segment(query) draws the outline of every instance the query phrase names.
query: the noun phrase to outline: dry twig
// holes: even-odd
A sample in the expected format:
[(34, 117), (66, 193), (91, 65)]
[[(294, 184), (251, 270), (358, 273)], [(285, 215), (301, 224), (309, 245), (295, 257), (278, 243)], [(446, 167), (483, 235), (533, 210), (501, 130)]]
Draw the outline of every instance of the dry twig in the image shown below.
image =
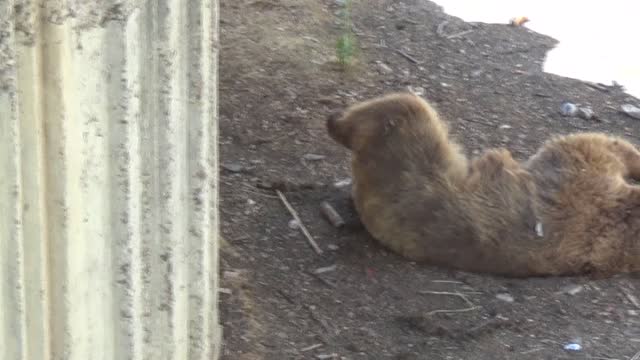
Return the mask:
[(299, 216), (295, 210), (288, 201), (282, 192), (278, 190), (275, 190), (282, 202), (293, 217), (297, 222), (301, 230), (307, 239), (309, 243), (313, 249), (318, 255), (322, 255), (323, 251), (322, 250), (315, 241), (305, 226), (302, 222)]
[(420, 62), (416, 59), (410, 55), (401, 50), (397, 49), (395, 51), (403, 57), (414, 64), (420, 64)]
[(456, 38), (461, 37), (474, 31), (475, 30), (469, 29), (471, 30), (467, 30), (456, 33), (446, 36), (447, 39), (452, 39)]

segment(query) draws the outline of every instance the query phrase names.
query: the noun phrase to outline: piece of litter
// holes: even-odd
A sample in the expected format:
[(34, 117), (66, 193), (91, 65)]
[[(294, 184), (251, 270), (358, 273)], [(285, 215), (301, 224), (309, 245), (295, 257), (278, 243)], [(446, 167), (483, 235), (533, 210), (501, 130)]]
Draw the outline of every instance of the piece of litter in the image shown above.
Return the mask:
[(542, 223), (541, 222), (537, 222), (535, 226), (536, 235), (539, 237), (543, 237), (544, 236), (544, 232)]
[(338, 266), (334, 264), (329, 266), (323, 267), (318, 268), (313, 271), (314, 274), (320, 274), (328, 272), (335, 271), (337, 267)]
[(621, 108), (622, 112), (631, 117), (635, 119), (639, 119), (640, 121), (640, 108), (630, 104), (625, 104), (621, 106)]
[(514, 302), (514, 300), (513, 296), (507, 293), (496, 294), (496, 298), (502, 301), (504, 301), (510, 303)]
[(565, 345), (564, 344), (564, 349), (570, 351), (579, 351), (583, 348), (582, 347), (580, 344), (574, 343), (570, 343)]
[(563, 116), (566, 116), (571, 117), (576, 115), (578, 111), (578, 107), (574, 104), (570, 102), (563, 102), (561, 105), (560, 111)]

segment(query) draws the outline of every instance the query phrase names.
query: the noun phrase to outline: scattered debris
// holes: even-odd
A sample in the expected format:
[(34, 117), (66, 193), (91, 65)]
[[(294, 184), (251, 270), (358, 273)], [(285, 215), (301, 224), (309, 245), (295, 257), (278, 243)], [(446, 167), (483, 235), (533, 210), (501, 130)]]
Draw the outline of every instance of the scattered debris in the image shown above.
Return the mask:
[(564, 349), (568, 351), (579, 351), (583, 348), (582, 347), (580, 344), (576, 343), (569, 343), (564, 345)]
[(336, 359), (338, 358), (338, 354), (334, 353), (330, 354), (320, 354), (315, 357), (320, 360), (332, 359)]
[(323, 160), (327, 157), (325, 155), (313, 154), (309, 153), (311, 154), (306, 154), (301, 157), (305, 160), (310, 161), (318, 161)]
[(425, 91), (423, 87), (418, 87), (408, 86), (407, 89), (410, 92), (418, 96), (423, 96), (425, 95)]
[(296, 230), (300, 228), (300, 226), (299, 222), (295, 219), (291, 219), (288, 224), (288, 227), (293, 230)]
[(384, 63), (380, 61), (377, 61), (377, 64), (382, 74), (389, 74), (393, 73), (393, 69)]
[(307, 347), (300, 349), (300, 352), (307, 352), (313, 350), (314, 350), (323, 346), (324, 345), (320, 343), (316, 343), (318, 344), (311, 345)]
[(325, 217), (334, 227), (339, 228), (345, 225), (345, 222), (341, 215), (326, 201), (323, 201), (320, 206), (321, 212)]
[(578, 116), (586, 120), (590, 120), (594, 118), (595, 116), (595, 114), (593, 110), (589, 107), (580, 107), (578, 110)]
[(538, 221), (535, 226), (536, 235), (539, 237), (543, 237), (544, 235), (544, 231), (542, 223)]
[(228, 295), (232, 295), (232, 290), (227, 288), (224, 288), (220, 287), (219, 289), (218, 287), (218, 292), (222, 294)]
[(528, 17), (524, 16), (518, 16), (511, 19), (510, 20), (509, 24), (512, 26), (521, 26), (530, 21), (530, 20)]
[(557, 293), (564, 293), (572, 296), (577, 294), (584, 290), (584, 286), (583, 285), (575, 284), (574, 285), (570, 285), (565, 287), (560, 291)]
[(308, 242), (316, 253), (320, 256), (323, 252), (321, 248), (320, 248), (306, 228), (299, 217), (296, 211), (295, 211), (282, 192), (276, 189), (277, 196), (278, 195), (282, 202), (290, 213), (298, 223), (300, 229), (308, 240)]
[(640, 301), (631, 291), (626, 288), (622, 288), (622, 291), (626, 297), (636, 308), (640, 309)]
[(640, 121), (640, 108), (630, 104), (625, 104), (621, 106), (621, 111), (625, 114), (635, 119), (639, 119)]
[(578, 111), (578, 107), (574, 104), (569, 102), (563, 102), (561, 106), (560, 111), (563, 116), (572, 117), (576, 115)]
[(496, 295), (496, 298), (502, 301), (508, 302), (509, 303), (513, 303), (514, 301), (514, 299), (512, 295), (507, 293), (501, 293)]
[(444, 29), (446, 25), (447, 25), (449, 21), (444, 21), (438, 25), (436, 29), (436, 32), (438, 36), (442, 37), (446, 36), (444, 34)]
[(420, 64), (420, 62), (416, 59), (410, 55), (401, 50), (397, 49), (396, 52), (409, 61), (414, 64)]
[(321, 267), (314, 270), (313, 273), (317, 275), (318, 274), (335, 271), (337, 269), (337, 265), (333, 264), (335, 265), (325, 266), (327, 267)]
[(290, 192), (306, 190), (311, 190), (324, 187), (325, 185), (321, 183), (300, 183), (288, 180), (259, 180), (256, 184), (256, 188), (264, 190), (272, 190)]
[(609, 88), (605, 85), (601, 83), (587, 82), (586, 81), (586, 85), (597, 90), (603, 91), (604, 92), (608, 92), (609, 90)]
[(350, 178), (345, 178), (347, 179), (338, 180), (338, 181), (334, 183), (334, 187), (339, 188), (351, 185), (352, 183), (352, 179)]
[(234, 173), (239, 173), (244, 171), (247, 170), (246, 167), (241, 164), (237, 163), (224, 163), (220, 165), (221, 168), (229, 172)]
[(440, 313), (453, 313), (466, 312), (478, 309), (479, 307), (474, 304), (464, 295), (460, 293), (456, 292), (427, 291), (419, 291), (420, 294), (427, 295), (438, 295), (455, 296), (460, 298), (470, 306), (466, 308), (454, 309), (439, 309), (430, 311), (425, 314), (425, 316), (429, 316)]
[(471, 30), (467, 30), (456, 33), (446, 36), (447, 39), (452, 39), (456, 38), (461, 37), (474, 31), (473, 29), (469, 29)]

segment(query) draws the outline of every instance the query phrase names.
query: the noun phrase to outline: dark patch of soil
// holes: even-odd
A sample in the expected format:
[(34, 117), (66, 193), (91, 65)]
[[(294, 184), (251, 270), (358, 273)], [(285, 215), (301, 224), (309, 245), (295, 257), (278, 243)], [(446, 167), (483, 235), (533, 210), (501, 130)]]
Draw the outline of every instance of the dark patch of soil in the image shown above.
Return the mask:
[[(555, 40), (524, 28), (464, 22), (443, 13), (441, 8), (425, 0), (383, 0), (355, 1), (353, 12), (354, 26), (361, 49), (357, 63), (346, 73), (335, 65), (335, 44), (340, 32), (336, 15), (338, 7), (336, 0), (222, 0), (220, 78), (221, 151), (222, 275), (221, 309), (225, 343), (223, 359), (317, 359), (336, 353), (334, 359), (630, 359), (640, 348), (640, 310), (633, 300), (640, 297), (640, 280), (627, 276), (596, 280), (584, 277), (514, 280), (442, 269), (408, 262), (379, 246), (357, 225), (335, 230), (320, 214), (320, 203), (327, 199), (346, 219), (358, 220), (348, 201), (348, 187), (336, 188), (333, 184), (350, 176), (348, 154), (328, 138), (323, 124), (328, 113), (350, 103), (411, 86), (435, 104), (469, 154), (488, 147), (507, 146), (520, 160), (528, 157), (549, 135), (588, 130), (625, 135), (637, 143), (640, 123), (617, 112), (620, 104), (637, 101), (616, 87), (595, 89), (584, 82), (541, 72), (545, 53), (555, 45)], [(317, 256), (298, 229), (290, 225), (291, 217), (272, 188), (281, 189), (325, 253)], [(559, 107), (564, 100), (591, 106), (600, 120), (561, 117)], [(576, 341), (584, 347), (578, 352), (564, 351), (563, 344)], [(314, 275), (313, 269), (333, 265), (336, 270)], [(460, 312), (432, 312), (445, 309), (465, 309)], [(400, 51), (419, 62), (410, 62)]]

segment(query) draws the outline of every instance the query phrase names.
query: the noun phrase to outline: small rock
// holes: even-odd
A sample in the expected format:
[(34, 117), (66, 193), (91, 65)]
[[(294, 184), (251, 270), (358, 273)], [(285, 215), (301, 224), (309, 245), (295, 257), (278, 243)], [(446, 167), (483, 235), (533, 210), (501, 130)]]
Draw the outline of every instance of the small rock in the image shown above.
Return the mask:
[(590, 119), (594, 118), (595, 113), (594, 112), (591, 108), (587, 107), (580, 107), (578, 110), (578, 116), (586, 120), (590, 120)]
[(408, 86), (407, 89), (410, 92), (418, 96), (424, 96), (425, 92), (424, 88), (420, 87), (416, 87)]
[(240, 279), (241, 273), (237, 271), (232, 271), (228, 270), (230, 271), (224, 271), (223, 274), (223, 278), (230, 280)]
[(639, 119), (640, 121), (640, 108), (630, 104), (625, 104), (621, 106), (621, 108), (622, 112), (631, 117), (635, 119)]
[(388, 74), (392, 73), (393, 71), (393, 69), (384, 63), (382, 62), (377, 62), (377, 64), (381, 72), (381, 73)]
[(241, 172), (245, 170), (245, 168), (242, 164), (234, 163), (225, 163), (227, 164), (222, 164), (220, 165), (223, 169), (233, 173), (237, 173)]
[(255, 201), (251, 199), (247, 199), (247, 204), (250, 206), (252, 206), (256, 204), (256, 202)]
[(339, 188), (351, 185), (352, 181), (352, 179), (351, 178), (347, 178), (338, 181), (334, 183), (335, 188)]
[(578, 107), (574, 104), (569, 102), (563, 102), (561, 106), (560, 111), (563, 116), (567, 116), (571, 117), (576, 115), (578, 111)]
[(633, 316), (638, 316), (640, 312), (637, 310), (636, 310), (631, 309), (627, 311), (628, 315)]
[(583, 290), (584, 290), (584, 286), (580, 285), (570, 285), (566, 287), (561, 291), (572, 296), (577, 294)]
[(299, 222), (295, 219), (293, 219), (289, 221), (288, 226), (291, 229), (295, 230), (299, 228), (300, 227)]
[(507, 124), (502, 124), (504, 125), (500, 125), (499, 128), (502, 129), (510, 129), (513, 127)]
[(514, 300), (513, 296), (507, 293), (496, 294), (496, 298), (502, 301), (504, 301), (510, 303), (514, 302)]
[(231, 295), (232, 295), (232, 290), (227, 288), (222, 288), (222, 287), (218, 289), (218, 292), (222, 294)]
[(541, 222), (537, 222), (535, 226), (536, 235), (539, 237), (543, 237), (544, 235), (544, 231), (543, 226)]
[(340, 248), (336, 245), (334, 244), (330, 244), (326, 246), (328, 247), (327, 248), (332, 251), (336, 251)]
[(477, 77), (483, 74), (484, 71), (480, 69), (481, 70), (476, 70), (471, 73), (472, 78), (473, 77)]
[(303, 159), (309, 161), (318, 161), (322, 160), (326, 158), (326, 156), (317, 154), (305, 154), (304, 156), (303, 154)]
[(565, 345), (564, 344), (564, 349), (570, 351), (579, 351), (583, 348), (582, 347), (580, 344), (574, 343), (570, 343)]

